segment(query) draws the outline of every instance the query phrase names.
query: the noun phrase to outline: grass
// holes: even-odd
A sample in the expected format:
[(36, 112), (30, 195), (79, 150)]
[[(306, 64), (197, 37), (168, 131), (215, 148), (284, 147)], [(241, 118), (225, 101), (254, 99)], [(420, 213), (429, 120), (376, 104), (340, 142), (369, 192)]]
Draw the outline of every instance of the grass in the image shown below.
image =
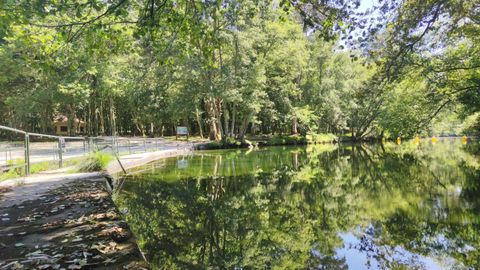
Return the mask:
[[(104, 170), (110, 161), (113, 157), (111, 155), (99, 152), (95, 152), (86, 157), (73, 158), (69, 159), (63, 161), (63, 167), (75, 167), (67, 171), (67, 173), (86, 172), (99, 171)], [(14, 160), (10, 160), (6, 163), (10, 169), (2, 173), (0, 170), (0, 181), (21, 177), (25, 176), (25, 161), (22, 159), (18, 159)], [(59, 167), (58, 161), (43, 161), (45, 162), (34, 163), (30, 165), (30, 173), (31, 175), (39, 173), (45, 171), (58, 169)]]
[[(0, 181), (25, 176), (25, 161), (22, 159), (18, 159), (16, 160), (8, 160), (7, 165), (12, 168), (7, 171), (3, 173), (0, 172)], [(34, 163), (30, 165), (30, 174), (35, 174), (44, 171), (56, 169), (58, 168), (58, 161), (43, 161), (45, 162)], [(64, 160), (64, 166), (71, 166), (79, 163), (80, 159), (71, 159), (67, 160)]]
[(21, 174), (19, 174), (13, 169), (12, 169), (8, 170), (8, 171), (1, 174), (0, 175), (0, 181), (2, 181), (13, 178), (17, 178), (21, 176)]
[(33, 174), (44, 171), (54, 169), (55, 169), (59, 166), (55, 163), (55, 164), (51, 162), (46, 161), (44, 162), (37, 163), (30, 165), (30, 173)]
[(25, 174), (25, 163), (24, 159), (17, 159), (13, 160), (8, 160), (7, 162), (7, 166), (11, 168), (7, 171), (2, 173), (0, 171), (0, 181), (7, 180), (7, 179), (16, 178), (20, 177)]
[(113, 158), (114, 157), (110, 154), (98, 151), (97, 151), (90, 154), (85, 158), (83, 163), (79, 165), (78, 170), (80, 172), (93, 172), (105, 170), (109, 163)]

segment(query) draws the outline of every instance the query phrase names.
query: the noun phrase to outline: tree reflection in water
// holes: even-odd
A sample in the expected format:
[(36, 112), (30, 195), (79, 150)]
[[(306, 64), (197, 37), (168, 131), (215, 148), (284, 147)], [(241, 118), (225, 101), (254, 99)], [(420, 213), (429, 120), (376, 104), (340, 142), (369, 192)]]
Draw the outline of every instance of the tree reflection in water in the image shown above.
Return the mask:
[(312, 146), (300, 148), (269, 148), (250, 151), (222, 151), (200, 152), (190, 156), (166, 159), (138, 169), (136, 173), (129, 177), (116, 201), (120, 207), (128, 209), (127, 219), (149, 261), (158, 269), (419, 269), (467, 269), (480, 267), (480, 216), (478, 147), (472, 145), (462, 146), (459, 140), (444, 140), (434, 145), (424, 143), (417, 145), (411, 143), (378, 145)]

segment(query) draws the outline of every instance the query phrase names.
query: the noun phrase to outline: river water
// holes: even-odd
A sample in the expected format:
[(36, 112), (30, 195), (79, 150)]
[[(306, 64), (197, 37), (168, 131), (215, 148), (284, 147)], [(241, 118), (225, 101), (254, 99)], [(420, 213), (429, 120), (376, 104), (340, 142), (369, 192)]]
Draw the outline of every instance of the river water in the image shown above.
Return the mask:
[(155, 269), (480, 269), (480, 148), (477, 143), (448, 138), (434, 144), (430, 141), (370, 145), (322, 145), (303, 147), (274, 147), (251, 150), (230, 150), (195, 152), (189, 155), (161, 160), (135, 169), (127, 178), (120, 193), (114, 199), (124, 213), (128, 222), (148, 260)]

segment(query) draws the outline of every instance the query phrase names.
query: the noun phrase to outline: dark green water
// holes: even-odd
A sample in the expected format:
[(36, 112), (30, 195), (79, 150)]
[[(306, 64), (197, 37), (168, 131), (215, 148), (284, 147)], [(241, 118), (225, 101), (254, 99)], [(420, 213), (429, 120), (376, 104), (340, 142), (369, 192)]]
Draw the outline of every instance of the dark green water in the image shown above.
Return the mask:
[(148, 260), (157, 269), (480, 269), (480, 167), (478, 159), (479, 147), (474, 142), (463, 145), (459, 139), (444, 139), (433, 145), (429, 142), (378, 145), (326, 145), (294, 148), (280, 147), (246, 151), (235, 150), (200, 152), (188, 156), (166, 159), (136, 169), (136, 173), (127, 179), (120, 194), (115, 198), (120, 208), (127, 212), (126, 218)]

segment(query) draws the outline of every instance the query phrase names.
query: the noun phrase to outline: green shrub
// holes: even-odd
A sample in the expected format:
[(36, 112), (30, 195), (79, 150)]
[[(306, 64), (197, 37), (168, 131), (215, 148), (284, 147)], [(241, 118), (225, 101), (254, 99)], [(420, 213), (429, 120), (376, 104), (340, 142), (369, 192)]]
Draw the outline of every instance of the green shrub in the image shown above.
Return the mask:
[(213, 141), (205, 144), (203, 144), (201, 145), (200, 149), (207, 150), (222, 149), (224, 144), (218, 141)]
[(19, 159), (11, 160), (7, 160), (7, 166), (12, 168), (7, 171), (3, 173), (0, 172), (0, 181), (13, 178), (17, 178), (22, 176), (25, 175), (25, 160), (20, 158)]
[(278, 136), (274, 136), (268, 140), (266, 144), (271, 146), (278, 145), (299, 145), (306, 144), (306, 142), (305, 137), (298, 135), (292, 135), (288, 136), (280, 135), (276, 135)]
[(83, 172), (92, 172), (105, 170), (109, 163), (113, 158), (114, 157), (110, 154), (98, 151), (94, 151), (96, 152), (91, 153), (84, 161), (83, 163), (79, 165), (78, 171)]
[(225, 145), (230, 146), (241, 146), (241, 142), (237, 140), (236, 139), (231, 137), (227, 137), (224, 143)]
[(51, 169), (58, 168), (58, 166), (49, 162), (39, 162), (41, 163), (37, 163), (30, 165), (30, 173), (33, 174)]
[(333, 134), (316, 134), (310, 133), (305, 136), (297, 135), (277, 135), (272, 137), (267, 141), (265, 145), (271, 146), (278, 145), (302, 145), (309, 144), (326, 143), (330, 143), (338, 141), (338, 137)]
[(199, 146), (198, 149), (203, 150), (227, 149), (236, 148), (242, 148), (246, 147), (255, 146), (256, 145), (246, 140), (245, 139), (245, 144), (240, 141), (239, 141), (234, 138), (229, 137), (222, 141), (213, 141)]
[(338, 139), (336, 135), (330, 133), (324, 134), (318, 134), (310, 133), (306, 135), (306, 137), (307, 143), (311, 144), (324, 143), (332, 143), (338, 141)]
[(15, 169), (11, 169), (6, 172), (0, 174), (0, 181), (6, 180), (8, 179), (17, 178), (21, 176)]

